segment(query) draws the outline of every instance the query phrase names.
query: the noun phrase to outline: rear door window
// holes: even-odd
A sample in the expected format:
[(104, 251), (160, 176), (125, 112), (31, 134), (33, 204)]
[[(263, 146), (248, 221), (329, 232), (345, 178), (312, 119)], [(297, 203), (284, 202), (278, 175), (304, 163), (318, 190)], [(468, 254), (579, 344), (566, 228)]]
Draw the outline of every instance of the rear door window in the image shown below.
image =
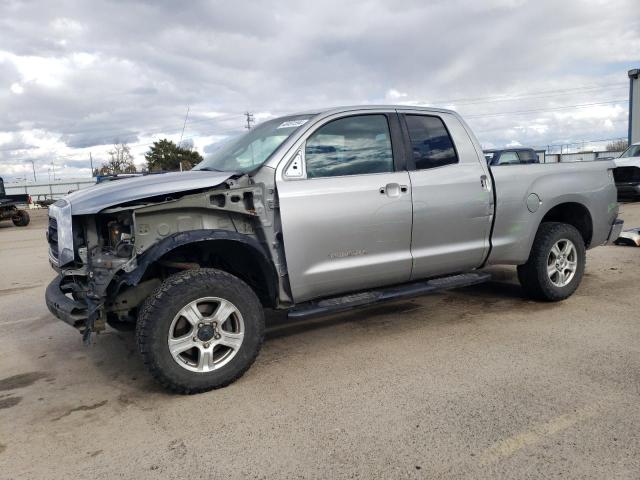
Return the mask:
[(407, 114), (405, 117), (412, 149), (414, 163), (417, 170), (433, 168), (458, 163), (458, 157), (452, 140), (441, 118), (435, 116), (417, 115)]

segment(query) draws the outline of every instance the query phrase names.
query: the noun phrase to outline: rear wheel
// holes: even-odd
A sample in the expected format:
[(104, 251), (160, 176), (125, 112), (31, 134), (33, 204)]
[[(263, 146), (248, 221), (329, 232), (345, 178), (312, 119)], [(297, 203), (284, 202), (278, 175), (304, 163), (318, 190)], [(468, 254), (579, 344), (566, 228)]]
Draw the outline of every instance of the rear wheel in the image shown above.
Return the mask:
[(174, 275), (164, 282), (146, 301), (139, 316), (136, 332), (138, 345), (146, 365), (157, 380), (167, 388), (182, 393), (196, 393), (226, 386), (236, 380), (252, 365), (262, 345), (264, 334), (264, 320), (262, 307), (256, 295), (246, 284), (236, 277), (223, 271), (212, 269), (193, 269)]
[(574, 293), (580, 283), (583, 276), (586, 262), (586, 248), (580, 232), (574, 227), (565, 223), (548, 222), (541, 225), (536, 235), (528, 261), (524, 265), (518, 266), (518, 278), (526, 294), (531, 298), (548, 301), (559, 301), (567, 298)]
[(22, 210), (18, 210), (16, 214), (12, 217), (12, 221), (14, 225), (20, 227), (27, 226), (30, 222), (30, 217), (28, 213), (26, 211)]

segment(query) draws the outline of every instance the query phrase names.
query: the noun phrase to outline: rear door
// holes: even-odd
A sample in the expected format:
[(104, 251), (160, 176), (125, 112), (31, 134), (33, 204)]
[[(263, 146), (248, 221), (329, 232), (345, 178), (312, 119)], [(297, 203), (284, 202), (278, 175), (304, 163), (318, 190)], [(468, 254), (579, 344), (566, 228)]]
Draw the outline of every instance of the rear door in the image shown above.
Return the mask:
[(410, 249), (412, 210), (409, 175), (402, 164), (404, 157), (402, 136), (397, 115), (393, 110), (388, 112), (343, 114), (326, 119), (311, 132), (278, 167), (276, 178), (287, 266), (293, 296), (296, 302), (324, 296), (409, 281), (412, 264)]
[(486, 163), (480, 161), (479, 154), (464, 127), (456, 116), (446, 113), (430, 114), (406, 111), (401, 116), (407, 150), (411, 153), (408, 166), (412, 189), (413, 205), (413, 224), (411, 249), (413, 257), (412, 279), (416, 279), (471, 270), (482, 265), (488, 251), (493, 208), (492, 184)]

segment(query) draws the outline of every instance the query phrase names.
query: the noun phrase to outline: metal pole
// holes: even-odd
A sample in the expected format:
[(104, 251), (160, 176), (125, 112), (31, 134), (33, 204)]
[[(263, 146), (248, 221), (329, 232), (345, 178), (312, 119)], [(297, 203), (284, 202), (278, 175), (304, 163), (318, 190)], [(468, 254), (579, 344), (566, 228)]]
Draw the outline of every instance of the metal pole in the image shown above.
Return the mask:
[(34, 183), (37, 182), (35, 167), (35, 163), (34, 160), (30, 160), (32, 164), (34, 180)]
[(251, 129), (251, 125), (254, 121), (254, 115), (250, 112), (246, 111), (245, 114), (247, 123), (246, 125), (246, 129)]
[(640, 69), (628, 70), (628, 75), (630, 83), (629, 98), (629, 105), (628, 138), (628, 144), (630, 145), (640, 141)]
[(91, 152), (89, 153), (90, 159), (91, 176), (93, 179), (94, 175), (93, 162), (92, 158), (92, 154)]

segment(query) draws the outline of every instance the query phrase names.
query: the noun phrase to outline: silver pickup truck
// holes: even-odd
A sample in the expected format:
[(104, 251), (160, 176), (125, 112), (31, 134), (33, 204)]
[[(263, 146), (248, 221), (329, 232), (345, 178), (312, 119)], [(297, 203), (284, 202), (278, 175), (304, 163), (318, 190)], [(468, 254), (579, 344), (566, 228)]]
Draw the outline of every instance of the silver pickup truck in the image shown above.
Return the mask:
[(115, 328), (135, 328), (140, 352), (152, 375), (167, 388), (188, 394), (225, 386), (240, 377), (254, 362), (264, 338), (264, 308), (283, 309), (296, 318), (327, 314), (384, 301), (476, 284), (489, 278), (483, 267), (498, 264), (517, 265), (519, 279), (526, 296), (546, 301), (564, 300), (577, 289), (585, 270), (585, 250), (614, 240), (621, 230), (611, 162), (488, 166), (476, 137), (457, 113), (445, 110), (395, 106), (359, 106), (298, 114), (270, 120), (227, 143), (190, 172), (140, 177), (103, 184), (71, 194), (51, 207), (47, 234), (51, 264), (59, 273), (46, 291), (46, 302), (52, 314), (83, 332), (86, 342), (108, 324)]

